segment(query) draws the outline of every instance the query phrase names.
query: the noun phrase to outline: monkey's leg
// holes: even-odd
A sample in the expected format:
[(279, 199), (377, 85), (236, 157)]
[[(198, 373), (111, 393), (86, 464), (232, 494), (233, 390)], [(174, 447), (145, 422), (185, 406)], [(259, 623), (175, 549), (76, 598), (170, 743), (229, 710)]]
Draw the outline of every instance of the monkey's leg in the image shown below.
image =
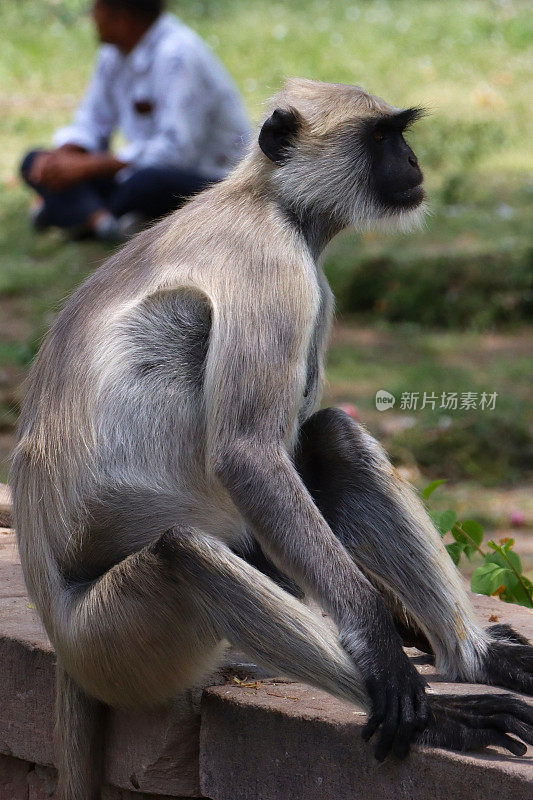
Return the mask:
[[(178, 690), (194, 683), (201, 661), (198, 654), (212, 653), (222, 638), (239, 646), (265, 666), (325, 690), (338, 697), (369, 707), (369, 701), (363, 686), (363, 678), (329, 626), (321, 618), (237, 556), (220, 541), (187, 527), (176, 527), (161, 535), (156, 542), (122, 561), (72, 601), (59, 649), (64, 649), (65, 637), (70, 640), (68, 668), (86, 689), (112, 705), (133, 704), (166, 699)], [(504, 719), (495, 717), (494, 706), (486, 707), (487, 697), (473, 700), (466, 710), (457, 708), (455, 698), (428, 696), (429, 716), (427, 728), (417, 735), (420, 742), (460, 749), (474, 749), (496, 743), (519, 755), (526, 750), (522, 743), (505, 735), (507, 731), (533, 744), (533, 713), (518, 700)], [(397, 735), (392, 747), (398, 756), (406, 755), (411, 737)], [(391, 747), (386, 734), (376, 749), (377, 758), (383, 758)], [(79, 800), (78, 795), (66, 795), (61, 800)], [(372, 719), (366, 729), (367, 736), (373, 733)]]
[(246, 560), (246, 562), (257, 569), (276, 583), (283, 589), (299, 599), (303, 599), (305, 594), (301, 588), (290, 578), (279, 570), (265, 554), (257, 541), (253, 539), (252, 543), (241, 551), (237, 548), (233, 551)]
[(409, 485), (403, 481), (390, 464), (381, 447), (362, 427), (339, 409), (324, 409), (311, 417), (302, 428), (296, 464), (316, 503), (333, 530), (366, 574), (396, 598), (407, 611), (408, 615), (429, 639), (439, 668), (452, 678), (496, 684), (519, 691), (533, 693), (533, 648), (527, 643), (517, 641), (509, 630), (492, 629), (484, 630), (478, 625), (461, 578), (423, 506)]
[[(405, 608), (395, 595), (385, 589), (382, 584), (378, 586), (374, 575), (366, 575), (379, 590), (386, 604), (393, 616), (396, 628), (402, 639), (404, 646), (409, 647), (416, 647), (424, 652), (432, 654), (431, 644), (424, 633), (408, 615)], [(280, 571), (264, 553), (258, 543), (254, 540), (251, 547), (249, 546), (241, 552), (238, 549), (234, 551), (250, 564), (277, 583), (281, 587), (299, 599), (305, 598), (305, 592), (292, 580)]]
[(192, 685), (213, 668), (224, 639), (239, 646), (258, 662), (275, 671), (309, 683), (366, 708), (368, 701), (362, 678), (352, 660), (339, 643), (337, 635), (324, 620), (236, 555), (220, 541), (194, 529), (179, 526), (165, 533), (155, 542), (117, 564), (89, 587), (66, 599), (67, 606), (62, 615), (65, 622), (56, 646), (72, 676), (89, 693), (109, 705), (129, 706), (158, 703)]
[(415, 647), (428, 654), (434, 655), (433, 649), (431, 643), (422, 629), (408, 612), (405, 606), (397, 596), (376, 579), (375, 575), (367, 574), (368, 578), (380, 592), (393, 617), (396, 629), (401, 637), (404, 647)]

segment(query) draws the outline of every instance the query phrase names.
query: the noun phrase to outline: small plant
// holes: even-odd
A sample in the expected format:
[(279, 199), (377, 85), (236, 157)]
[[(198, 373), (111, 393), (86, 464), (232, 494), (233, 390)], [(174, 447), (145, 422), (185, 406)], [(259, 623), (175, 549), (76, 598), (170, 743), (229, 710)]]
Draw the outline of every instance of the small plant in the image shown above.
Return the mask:
[[(483, 557), (483, 564), (476, 568), (471, 578), (471, 590), (476, 593), (498, 597), (504, 601), (518, 604), (533, 609), (533, 583), (523, 574), (520, 558), (513, 549), (514, 539), (508, 537), (501, 539), (499, 544), (491, 540), (486, 542), (487, 551), (481, 547), (484, 533), (481, 525), (473, 520), (458, 521), (456, 513), (452, 510), (429, 511), (430, 516), (442, 538), (449, 532), (455, 541), (445, 546), (455, 564), (459, 565), (463, 554), (470, 560), (476, 551)], [(445, 480), (436, 480), (429, 484), (421, 493), (424, 500), (428, 499)]]

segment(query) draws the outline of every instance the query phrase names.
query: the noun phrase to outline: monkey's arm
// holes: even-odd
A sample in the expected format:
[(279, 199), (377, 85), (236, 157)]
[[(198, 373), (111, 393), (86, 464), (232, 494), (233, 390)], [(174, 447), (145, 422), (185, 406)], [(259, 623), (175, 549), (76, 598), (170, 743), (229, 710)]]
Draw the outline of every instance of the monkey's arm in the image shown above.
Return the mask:
[(304, 387), (306, 345), (301, 333), (305, 326), (278, 303), (276, 309), (253, 319), (234, 309), (214, 321), (205, 379), (208, 432), (208, 458), (216, 475), (252, 528), (265, 553), (311, 595), (330, 613), (340, 629), (341, 641), (362, 672), (372, 709), (368, 730), (373, 731), (381, 724), (379, 754), (385, 755), (397, 736), (409, 742), (426, 722), (425, 683), (405, 654), (391, 616), (377, 592), (356, 565), (324, 519), (296, 471), (284, 444), (295, 418)]

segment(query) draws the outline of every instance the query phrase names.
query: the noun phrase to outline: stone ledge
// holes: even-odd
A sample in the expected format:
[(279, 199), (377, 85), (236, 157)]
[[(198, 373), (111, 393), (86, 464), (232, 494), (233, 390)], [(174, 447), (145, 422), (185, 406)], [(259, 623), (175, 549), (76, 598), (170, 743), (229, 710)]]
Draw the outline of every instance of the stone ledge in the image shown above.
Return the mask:
[[(54, 795), (57, 783), (57, 774), (54, 768), (29, 763), (12, 757), (0, 755), (0, 800), (50, 800)], [(175, 796), (148, 794), (140, 794), (108, 786), (103, 789), (101, 800), (187, 800)]]
[[(380, 765), (376, 762), (360, 735), (365, 716), (348, 705), (312, 688), (298, 683), (273, 682), (254, 689), (226, 686), (205, 689), (203, 697), (200, 749), (201, 789), (206, 796), (222, 800), (276, 800), (281, 797), (296, 800), (352, 800), (359, 798), (385, 800), (463, 800), (476, 796), (486, 800), (531, 799), (533, 787), (533, 749), (520, 760), (494, 750), (491, 754), (459, 755), (447, 751), (415, 747), (406, 762), (390, 758)], [(479, 691), (479, 686), (460, 686), (441, 683), (438, 691), (468, 692)]]
[[(202, 688), (183, 694), (165, 709), (132, 713), (112, 712), (109, 721), (105, 800), (148, 800), (205, 796), (217, 800), (351, 800), (355, 797), (403, 800), (439, 800), (472, 797), (468, 781), (476, 780), (476, 795), (488, 800), (530, 796), (533, 779), (533, 753), (520, 760), (497, 753), (463, 757), (444, 751), (417, 750), (406, 763), (375, 764), (359, 737), (363, 717), (353, 708), (307, 686), (283, 681), (259, 680), (256, 689), (227, 682), (228, 673), (263, 679), (257, 668), (237, 656), (214, 679), (216, 686)], [(20, 785), (29, 784), (20, 800), (41, 800), (39, 781), (52, 785), (54, 757), (52, 747), (54, 680), (54, 653), (26, 593), (13, 531), (0, 532), (0, 755), (0, 800), (19, 800), (19, 796), (8, 788), (11, 771)], [(509, 622), (533, 640), (533, 612), (479, 596), (472, 596), (479, 618), (486, 625), (494, 621)], [(418, 667), (431, 678), (436, 691), (450, 689), (434, 675), (425, 658), (417, 656)], [(486, 687), (453, 686), (453, 691), (487, 691)]]

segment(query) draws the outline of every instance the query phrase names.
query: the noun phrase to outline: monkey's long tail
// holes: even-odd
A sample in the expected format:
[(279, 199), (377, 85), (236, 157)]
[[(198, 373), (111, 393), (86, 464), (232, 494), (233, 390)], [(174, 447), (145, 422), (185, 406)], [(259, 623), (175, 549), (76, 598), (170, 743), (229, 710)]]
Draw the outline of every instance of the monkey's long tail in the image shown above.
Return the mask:
[(71, 678), (58, 660), (56, 671), (56, 745), (58, 758), (59, 780), (57, 800), (98, 800), (103, 779), (105, 722), (106, 706), (99, 701), (87, 695)]

